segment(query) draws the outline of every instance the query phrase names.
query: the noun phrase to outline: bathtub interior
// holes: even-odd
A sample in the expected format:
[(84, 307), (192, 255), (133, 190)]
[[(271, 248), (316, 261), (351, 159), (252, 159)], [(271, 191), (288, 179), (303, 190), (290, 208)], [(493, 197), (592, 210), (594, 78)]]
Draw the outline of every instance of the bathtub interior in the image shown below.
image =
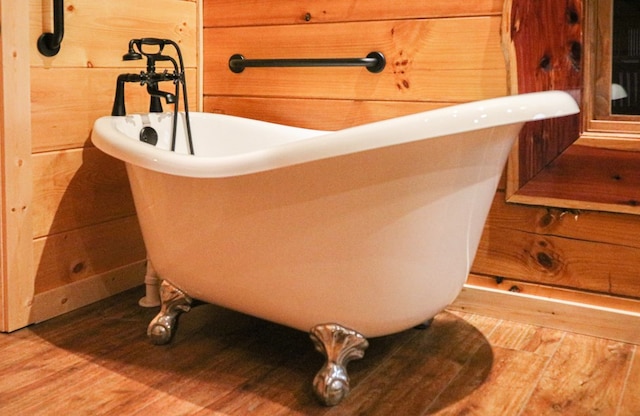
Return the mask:
[[(233, 116), (208, 113), (190, 112), (190, 122), (195, 144), (195, 156), (200, 157), (225, 157), (244, 154), (259, 149), (282, 145), (305, 139), (331, 133), (327, 131), (315, 130), (286, 126)], [(140, 130), (145, 127), (152, 127), (158, 132), (158, 142), (154, 148), (164, 151), (170, 151), (172, 143), (172, 133), (173, 113), (147, 113), (133, 114), (117, 118), (114, 124), (115, 129), (130, 140), (137, 140)], [(179, 113), (175, 153), (188, 156), (185, 113)]]

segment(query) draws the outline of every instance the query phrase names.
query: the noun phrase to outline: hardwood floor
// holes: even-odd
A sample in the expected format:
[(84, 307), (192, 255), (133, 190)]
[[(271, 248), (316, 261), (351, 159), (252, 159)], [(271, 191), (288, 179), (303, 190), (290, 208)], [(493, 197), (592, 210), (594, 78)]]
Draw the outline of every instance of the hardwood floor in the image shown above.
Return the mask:
[(324, 360), (313, 348), (307, 334), (210, 305), (199, 306), (183, 316), (176, 337), (169, 346), (153, 346), (146, 338), (146, 326), (156, 312), (136, 306), (142, 289), (135, 289), (69, 314), (10, 334), (0, 334), (0, 414), (27, 415), (345, 415), (640, 415), (640, 361), (637, 346), (464, 313), (442, 312), (428, 330), (414, 330), (373, 340), (363, 359), (349, 364), (352, 392), (339, 406), (328, 408), (318, 404), (311, 391), (311, 379)]

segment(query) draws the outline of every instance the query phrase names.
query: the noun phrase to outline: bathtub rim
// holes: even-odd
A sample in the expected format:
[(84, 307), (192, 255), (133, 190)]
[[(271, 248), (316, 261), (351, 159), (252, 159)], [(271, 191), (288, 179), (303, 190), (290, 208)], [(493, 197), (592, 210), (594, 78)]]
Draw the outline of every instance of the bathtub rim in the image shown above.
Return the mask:
[[(257, 127), (281, 128), (290, 132), (294, 130), (305, 131), (307, 135), (303, 139), (238, 154), (222, 156), (194, 156), (161, 149), (127, 136), (113, 126), (128, 116), (104, 116), (95, 121), (91, 137), (95, 146), (104, 152), (125, 162), (163, 173), (189, 177), (218, 178), (250, 174), (347, 154), (437, 137), (459, 134), (464, 132), (575, 114), (580, 110), (574, 98), (564, 91), (547, 91), (500, 97), (460, 104), (369, 123), (332, 132), (328, 131), (306, 129), (234, 116), (210, 113), (194, 112), (189, 114), (195, 118), (203, 117), (251, 121)], [(197, 151), (198, 136), (194, 133), (194, 147)]]

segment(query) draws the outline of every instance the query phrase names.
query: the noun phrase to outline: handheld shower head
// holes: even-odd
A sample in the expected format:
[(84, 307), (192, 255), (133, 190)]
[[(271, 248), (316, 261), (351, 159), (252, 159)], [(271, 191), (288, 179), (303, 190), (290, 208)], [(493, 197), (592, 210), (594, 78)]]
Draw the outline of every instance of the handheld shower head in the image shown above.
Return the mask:
[(122, 60), (125, 61), (138, 60), (142, 59), (142, 54), (134, 50), (134, 45), (138, 46), (138, 50), (140, 49), (139, 45), (137, 45), (136, 41), (137, 40), (133, 39), (129, 42), (128, 52), (122, 56)]
[(123, 55), (122, 58), (123, 61), (127, 61), (138, 60), (142, 59), (142, 55), (139, 53), (132, 50), (129, 50), (129, 52)]

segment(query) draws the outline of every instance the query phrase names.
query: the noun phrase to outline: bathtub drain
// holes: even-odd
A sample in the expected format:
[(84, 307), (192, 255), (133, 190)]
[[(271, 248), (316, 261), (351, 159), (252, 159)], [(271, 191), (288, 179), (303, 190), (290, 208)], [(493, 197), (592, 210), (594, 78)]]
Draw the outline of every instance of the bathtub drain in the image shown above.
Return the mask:
[(147, 143), (148, 143), (155, 146), (157, 144), (158, 140), (158, 134), (154, 128), (147, 126), (142, 128), (139, 135), (140, 141)]

